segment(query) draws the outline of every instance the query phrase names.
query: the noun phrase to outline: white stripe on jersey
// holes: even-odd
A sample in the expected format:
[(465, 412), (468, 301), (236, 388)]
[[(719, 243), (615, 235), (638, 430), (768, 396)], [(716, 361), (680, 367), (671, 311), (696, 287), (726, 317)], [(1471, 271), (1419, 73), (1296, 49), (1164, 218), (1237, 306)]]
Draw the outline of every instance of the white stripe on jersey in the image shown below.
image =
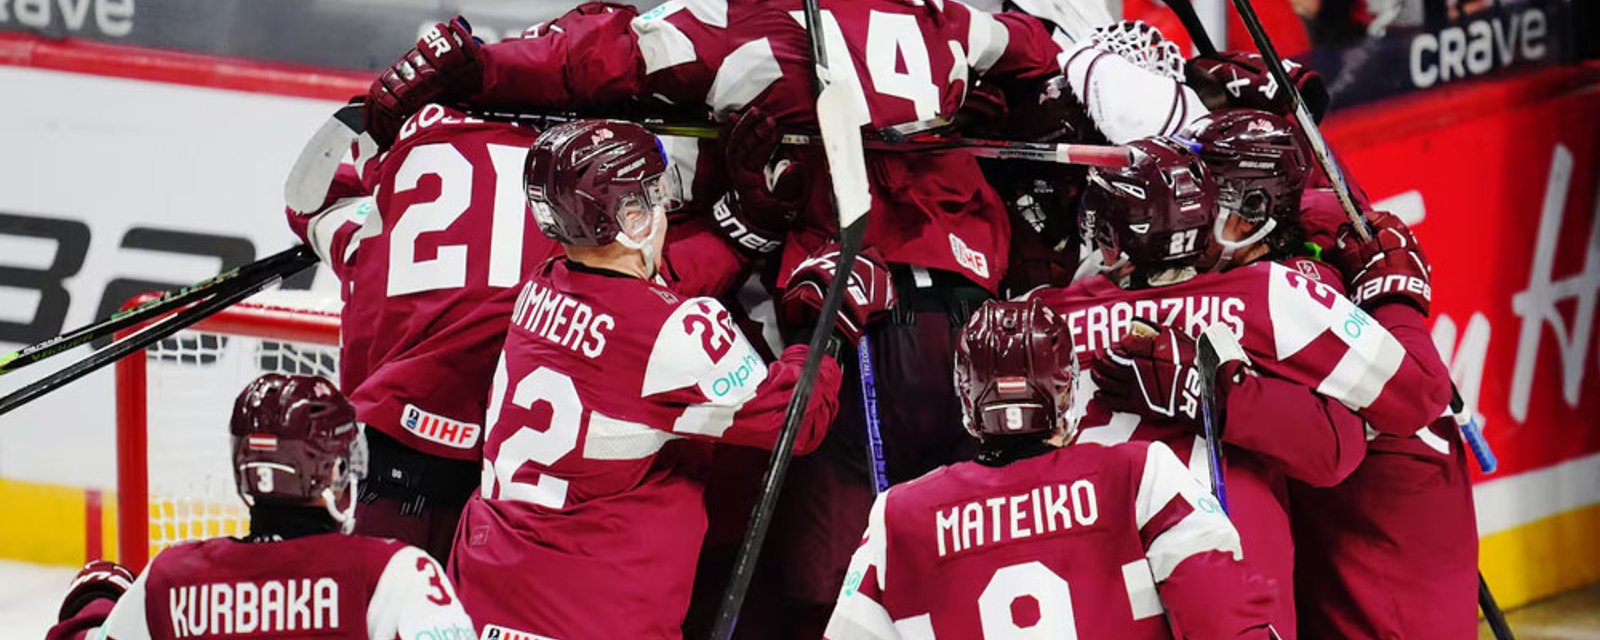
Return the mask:
[(1230, 553), (1237, 560), (1242, 560), (1243, 554), (1238, 533), (1213, 498), (1206, 494), (1198, 482), (1163, 443), (1153, 442), (1149, 445), (1135, 504), (1136, 524), (1142, 530), (1174, 497), (1181, 496), (1193, 510), (1153, 540), (1145, 551), (1156, 583), (1166, 580), (1181, 562), (1200, 553), (1218, 551)]
[[(1371, 341), (1383, 345), (1368, 353), (1368, 345), (1353, 345), (1340, 359), (1337, 365), (1318, 386), (1317, 391), (1325, 396), (1338, 400), (1353, 410), (1360, 410), (1372, 404), (1402, 364), (1407, 354), (1403, 346), (1385, 331), (1381, 340)], [(1380, 329), (1374, 320), (1369, 329)], [(1368, 335), (1377, 335), (1376, 331), (1369, 331)]]
[(683, 8), (681, 3), (674, 1), (662, 4), (659, 8), (631, 21), (630, 27), (634, 31), (647, 74), (696, 60), (698, 56), (693, 42), (677, 27), (665, 19)]
[(894, 626), (899, 638), (903, 640), (936, 640), (931, 623), (931, 613), (925, 613), (895, 621)]
[(1154, 577), (1148, 560), (1142, 558), (1123, 565), (1121, 569), (1124, 583), (1128, 596), (1133, 620), (1139, 620), (1163, 615), (1165, 610), (1155, 585)]
[(678, 433), (701, 435), (714, 438), (721, 437), (733, 424), (735, 415), (739, 407), (731, 407), (702, 404), (688, 406), (673, 425), (672, 431)]
[(451, 637), (473, 637), (473, 623), (463, 610), (448, 578), (436, 561), (418, 548), (407, 546), (393, 554), (377, 582), (368, 605), (367, 622), (369, 637), (375, 640), (387, 640), (393, 638)]
[(888, 497), (894, 490), (892, 488), (876, 498), (869, 513), (869, 518), (861, 546), (852, 555), (836, 606), (823, 635), (831, 640), (889, 640), (902, 637), (881, 603), (861, 593), (859, 588), (869, 567), (876, 567), (878, 593), (882, 593), (885, 575), (886, 538), (884, 514)]
[(654, 455), (666, 443), (679, 437), (638, 423), (612, 418), (597, 411), (591, 411), (588, 432), (584, 443), (583, 458), (593, 460), (628, 460), (641, 459)]
[(687, 7), (699, 22), (715, 27), (724, 28), (728, 27), (728, 4), (726, 0), (683, 0), (683, 4)]
[(761, 38), (743, 44), (728, 55), (719, 68), (705, 101), (717, 114), (741, 110), (783, 75), (767, 38)]
[(1329, 286), (1274, 262), (1268, 266), (1268, 308), (1271, 320), (1274, 349), (1278, 360), (1286, 361), (1324, 333), (1330, 333), (1342, 341), (1348, 348), (1332, 371), (1317, 385), (1317, 392), (1337, 400), (1356, 411), (1371, 405), (1408, 356), (1403, 346), (1371, 316)]
[(981, 11), (969, 8), (969, 29), (966, 48), (968, 64), (981, 75), (987, 72), (999, 59), (1009, 45), (1009, 31), (989, 14)]

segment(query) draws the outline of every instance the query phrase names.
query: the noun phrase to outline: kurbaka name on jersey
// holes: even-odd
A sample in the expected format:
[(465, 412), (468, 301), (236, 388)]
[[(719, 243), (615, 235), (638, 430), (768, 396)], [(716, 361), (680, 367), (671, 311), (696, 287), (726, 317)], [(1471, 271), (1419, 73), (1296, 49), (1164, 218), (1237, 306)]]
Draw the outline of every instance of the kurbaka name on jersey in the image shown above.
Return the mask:
[(179, 586), (168, 588), (169, 612), (175, 637), (219, 636), (293, 632), (321, 632), (340, 629), (339, 583), (333, 578), (324, 576), (319, 578), (226, 582)]
[(1078, 479), (1069, 485), (1065, 483), (1035, 487), (1024, 493), (975, 500), (937, 509), (935, 513), (935, 536), (938, 554), (941, 558), (977, 548), (1070, 530), (1075, 526), (1093, 526), (1098, 520), (1098, 502), (1094, 485), (1089, 479)]
[(512, 322), (530, 333), (591, 358), (600, 357), (606, 345), (607, 334), (615, 325), (614, 317), (605, 313), (597, 313), (588, 305), (541, 285), (539, 281), (529, 281), (513, 307)]

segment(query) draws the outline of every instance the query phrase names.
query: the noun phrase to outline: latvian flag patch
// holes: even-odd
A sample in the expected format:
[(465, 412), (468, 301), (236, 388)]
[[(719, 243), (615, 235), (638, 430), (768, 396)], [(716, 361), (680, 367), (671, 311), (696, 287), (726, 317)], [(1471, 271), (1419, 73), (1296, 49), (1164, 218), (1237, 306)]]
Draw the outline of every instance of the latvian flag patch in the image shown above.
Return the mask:
[(407, 404), (402, 414), (401, 423), (406, 430), (423, 439), (453, 448), (469, 449), (477, 444), (481, 429), (480, 425), (456, 420), (425, 411), (412, 404)]
[(278, 439), (276, 435), (272, 434), (252, 434), (247, 436), (247, 448), (252, 451), (266, 451), (268, 452), (277, 451), (278, 447)]

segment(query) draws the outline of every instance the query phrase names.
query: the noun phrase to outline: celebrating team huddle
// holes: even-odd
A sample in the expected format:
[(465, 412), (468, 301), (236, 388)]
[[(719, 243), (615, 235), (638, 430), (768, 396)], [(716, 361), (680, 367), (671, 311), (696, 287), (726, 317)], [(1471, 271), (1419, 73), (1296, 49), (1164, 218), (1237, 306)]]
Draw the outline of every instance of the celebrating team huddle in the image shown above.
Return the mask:
[[(1346, 215), (1259, 55), (1237, 52), (1187, 60), (1148, 25), (1113, 22), (1098, 2), (1018, 2), (991, 13), (951, 0), (823, 0), (815, 17), (797, 0), (671, 0), (649, 11), (594, 1), (497, 44), (477, 41), (464, 18), (437, 25), (374, 82), (362, 105), (365, 134), (315, 207), (287, 209), (288, 225), (341, 281), (340, 380), (266, 375), (241, 393), (231, 422), (237, 486), (251, 513), (250, 535), (184, 543), (161, 552), (137, 578), (109, 563), (90, 564), (73, 587), (52, 638), (694, 638), (734, 631), (746, 638), (1464, 638), (1476, 633), (1476, 530), (1461, 438), (1448, 412), (1452, 383), (1426, 332), (1431, 267), (1406, 224), (1361, 202), (1370, 239)], [(973, 150), (961, 141), (985, 137), (1110, 153), (1090, 167)], [(849, 175), (837, 146), (793, 144), (785, 133), (834, 135), (866, 135), (863, 176)], [(835, 240), (852, 184), (868, 199), (863, 251)], [(642, 124), (694, 120), (715, 138), (658, 137)], [(796, 455), (782, 485), (762, 482), (761, 460)], [(824, 98), (816, 97), (813, 36), (826, 46)], [(754, 558), (734, 548), (770, 522), (772, 534)], [(1296, 66), (1293, 82), (1315, 94), (1321, 78)], [(609, 116), (560, 122), (537, 114), (576, 112)]]

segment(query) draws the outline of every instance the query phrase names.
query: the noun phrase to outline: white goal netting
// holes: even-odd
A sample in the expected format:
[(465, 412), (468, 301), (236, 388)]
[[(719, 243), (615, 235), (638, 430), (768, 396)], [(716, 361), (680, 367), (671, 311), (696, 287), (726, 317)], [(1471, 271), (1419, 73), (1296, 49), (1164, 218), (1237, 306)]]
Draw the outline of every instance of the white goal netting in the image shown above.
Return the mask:
[[(155, 344), (144, 352), (144, 429), (148, 437), (143, 458), (147, 472), (149, 555), (180, 541), (225, 535), (241, 535), (248, 530), (248, 513), (235, 488), (231, 465), (229, 423), (236, 395), (253, 379), (268, 372), (303, 375), (321, 375), (338, 382), (337, 298), (303, 292), (272, 291), (262, 293), (206, 322)], [(122, 460), (137, 464), (137, 453)], [(333, 327), (329, 335), (314, 328)], [(118, 428), (140, 428), (129, 423)]]

